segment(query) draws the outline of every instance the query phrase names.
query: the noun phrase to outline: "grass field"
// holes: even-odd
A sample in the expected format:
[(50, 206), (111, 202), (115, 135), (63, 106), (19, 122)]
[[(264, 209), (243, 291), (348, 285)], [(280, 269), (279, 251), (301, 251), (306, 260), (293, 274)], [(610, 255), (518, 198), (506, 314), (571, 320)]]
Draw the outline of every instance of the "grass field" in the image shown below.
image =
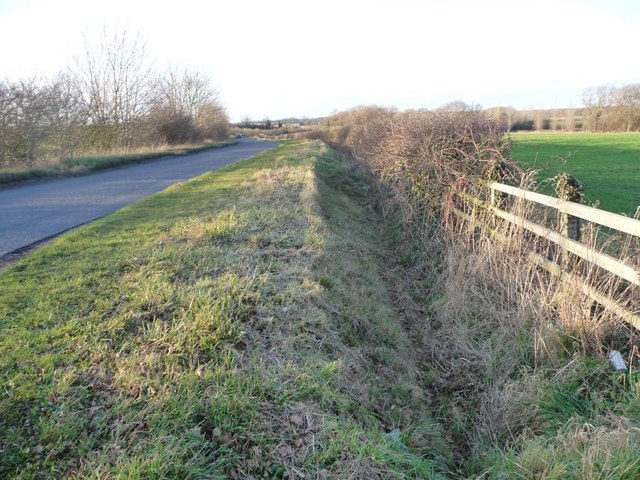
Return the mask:
[(513, 134), (513, 157), (525, 166), (541, 170), (541, 179), (550, 178), (562, 171), (566, 171), (582, 182), (585, 188), (585, 198), (587, 203), (592, 204), (598, 202), (600, 208), (618, 213), (634, 214), (640, 205), (640, 133), (621, 134), (609, 133), (597, 134), (593, 133), (527, 134)]
[(0, 478), (258, 479), (303, 478), (437, 478), (447, 469), (448, 448), (423, 396), (427, 374), (418, 364), (381, 273), (388, 253), (371, 204), (367, 183), (321, 143), (291, 144), (176, 186), (60, 238), (0, 273)]

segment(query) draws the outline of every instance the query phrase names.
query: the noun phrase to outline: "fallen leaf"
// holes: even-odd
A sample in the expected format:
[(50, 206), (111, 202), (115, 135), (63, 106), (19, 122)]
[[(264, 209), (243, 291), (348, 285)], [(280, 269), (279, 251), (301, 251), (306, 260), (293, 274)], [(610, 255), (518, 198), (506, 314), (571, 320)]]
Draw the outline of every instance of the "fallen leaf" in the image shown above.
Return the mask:
[(293, 453), (293, 451), (291, 447), (287, 445), (280, 446), (278, 450), (281, 456), (286, 457), (291, 456)]
[(293, 424), (299, 426), (303, 426), (304, 424), (304, 420), (300, 415), (296, 414), (289, 416), (289, 421)]

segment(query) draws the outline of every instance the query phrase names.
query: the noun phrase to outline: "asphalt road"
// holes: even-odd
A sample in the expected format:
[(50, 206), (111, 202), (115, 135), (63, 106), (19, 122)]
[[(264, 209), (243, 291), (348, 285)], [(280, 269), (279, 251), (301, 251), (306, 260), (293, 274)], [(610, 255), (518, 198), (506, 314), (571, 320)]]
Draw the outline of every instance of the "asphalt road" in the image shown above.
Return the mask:
[(39, 241), (101, 217), (118, 209), (164, 189), (173, 184), (219, 168), (242, 159), (251, 157), (264, 150), (275, 147), (277, 143), (242, 139), (237, 145), (195, 153), (179, 157), (172, 157), (106, 171), (81, 177), (50, 180), (0, 189), (0, 256), (22, 249)]

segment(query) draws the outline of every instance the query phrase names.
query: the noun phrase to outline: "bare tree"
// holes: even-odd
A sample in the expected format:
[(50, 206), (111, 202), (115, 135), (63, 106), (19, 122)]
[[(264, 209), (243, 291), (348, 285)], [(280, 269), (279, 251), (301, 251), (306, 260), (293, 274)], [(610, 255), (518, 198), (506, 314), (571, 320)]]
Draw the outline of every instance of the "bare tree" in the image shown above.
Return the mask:
[(575, 129), (575, 121), (576, 113), (574, 108), (567, 108), (566, 111), (566, 122), (565, 129), (569, 132), (573, 132)]
[(44, 158), (59, 157), (72, 151), (78, 143), (78, 132), (84, 121), (81, 99), (77, 91), (64, 74), (49, 81), (41, 78), (24, 79), (10, 83), (6, 82), (0, 84), (0, 164), (31, 165)]
[(179, 70), (171, 67), (156, 83), (156, 91), (153, 109), (150, 120), (159, 134), (169, 143), (178, 143), (190, 141), (197, 141), (207, 138), (219, 140), (227, 136), (228, 120), (225, 112), (219, 100), (218, 93), (207, 76), (199, 72), (187, 69)]
[(79, 151), (96, 150), (109, 150), (115, 147), (129, 148), (146, 143), (157, 142), (159, 134), (164, 141), (178, 142), (225, 139), (228, 134), (228, 120), (227, 115), (209, 78), (197, 71), (170, 69), (164, 77), (154, 76), (146, 57), (145, 45), (139, 35), (132, 36), (124, 29), (108, 32), (105, 28), (96, 43), (85, 38), (84, 51), (76, 58), (72, 67), (50, 79), (38, 77), (16, 81), (0, 81), (0, 166), (26, 166), (53, 158), (59, 159)]
[(11, 86), (8, 82), (0, 81), (0, 165), (8, 165), (12, 157), (12, 141), (13, 131), (16, 121), (16, 113)]
[(626, 131), (629, 132), (640, 128), (640, 84), (629, 84), (620, 88), (615, 91), (615, 104), (621, 111)]
[(46, 86), (42, 84), (41, 79), (34, 78), (5, 84), (2, 94), (3, 101), (1, 107), (3, 122), (2, 132), (3, 142), (4, 161), (14, 163), (33, 164), (38, 157), (42, 141), (47, 135), (47, 103)]
[(541, 131), (544, 129), (545, 123), (545, 111), (540, 109), (535, 111), (535, 128), (537, 131)]
[(512, 107), (493, 107), (485, 110), (488, 115), (495, 120), (499, 121), (505, 128), (508, 132), (514, 124), (517, 111)]
[(80, 147), (82, 129), (86, 125), (88, 114), (84, 104), (82, 95), (74, 78), (67, 72), (61, 72), (48, 83), (46, 91), (46, 101), (47, 105), (46, 114), (49, 127), (49, 137), (48, 142), (52, 151), (53, 156), (61, 158), (70, 155)]
[(198, 115), (195, 122), (198, 134), (201, 139), (218, 140), (223, 140), (227, 138), (229, 134), (229, 123), (227, 113), (223, 106), (219, 103), (210, 103), (203, 106)]
[(140, 36), (133, 36), (125, 29), (108, 32), (105, 28), (98, 43), (92, 43), (85, 37), (84, 54), (76, 59), (73, 72), (78, 86), (83, 96), (88, 114), (88, 124), (98, 147), (107, 149), (119, 145), (129, 147), (133, 144), (136, 122), (148, 111), (151, 89), (151, 69), (146, 59), (146, 47)]
[(449, 112), (478, 112), (482, 110), (482, 106), (474, 103), (470, 104), (460, 100), (456, 100), (447, 103), (443, 105), (437, 109), (438, 111)]
[(590, 129), (597, 132), (600, 128), (600, 124), (604, 114), (612, 106), (613, 100), (613, 96), (614, 88), (608, 85), (604, 85), (596, 87), (591, 87), (585, 90), (582, 97), (585, 108), (586, 108), (590, 123)]

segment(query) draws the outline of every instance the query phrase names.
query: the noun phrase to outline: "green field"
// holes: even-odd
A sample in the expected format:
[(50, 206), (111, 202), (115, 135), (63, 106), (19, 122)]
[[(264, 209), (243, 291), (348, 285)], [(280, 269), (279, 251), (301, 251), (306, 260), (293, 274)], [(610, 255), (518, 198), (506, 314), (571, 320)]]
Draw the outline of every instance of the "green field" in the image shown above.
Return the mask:
[(598, 203), (599, 208), (618, 213), (634, 214), (640, 203), (640, 133), (625, 134), (599, 133), (521, 134), (513, 134), (513, 157), (527, 167), (540, 169), (541, 179), (550, 178), (563, 171), (568, 172), (582, 182), (585, 188), (585, 199), (588, 204)]

